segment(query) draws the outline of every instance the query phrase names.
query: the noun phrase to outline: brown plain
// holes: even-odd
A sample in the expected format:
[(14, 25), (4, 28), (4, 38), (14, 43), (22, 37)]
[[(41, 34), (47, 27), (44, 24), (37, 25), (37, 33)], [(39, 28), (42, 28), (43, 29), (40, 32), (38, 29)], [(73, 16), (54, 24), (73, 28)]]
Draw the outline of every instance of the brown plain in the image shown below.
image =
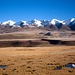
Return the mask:
[[(71, 63), (75, 63), (75, 44), (74, 46), (58, 45), (42, 44), (44, 45), (39, 45), (35, 47), (0, 47), (0, 66), (5, 65), (6, 65), (6, 68), (0, 68), (0, 75), (75, 75), (75, 68), (68, 68), (64, 67), (66, 64)], [(0, 41), (4, 40), (8, 40), (19, 39), (17, 40), (26, 39), (24, 40), (29, 39), (40, 39), (44, 37), (44, 35), (41, 35), (38, 33), (43, 32), (44, 32), (44, 34), (49, 31), (43, 30), (36, 30), (36, 28), (33, 32), (33, 28), (32, 30), (25, 30), (21, 32), (20, 30), (20, 32), (16, 32), (8, 33), (0, 34)], [(62, 35), (63, 38), (64, 36), (64, 34), (65, 32), (61, 34), (61, 33), (57, 31), (57, 32), (56, 34), (56, 30), (51, 37), (50, 35), (49, 38), (57, 37), (58, 36), (57, 33)], [(70, 35), (72, 39), (72, 37), (75, 38), (75, 31), (73, 36), (73, 34), (68, 34), (69, 37)], [(56, 70), (57, 65), (58, 66), (62, 68), (60, 70)], [(66, 37), (67, 35), (67, 30), (65, 35)]]
[[(65, 64), (70, 63), (75, 63), (75, 46), (53, 46), (49, 47), (14, 47), (0, 48), (0, 65), (4, 65), (8, 66), (4, 69), (0, 68), (0, 75), (75, 75), (75, 69), (63, 67)], [(57, 65), (58, 66), (62, 66), (62, 69), (58, 70), (56, 70)]]

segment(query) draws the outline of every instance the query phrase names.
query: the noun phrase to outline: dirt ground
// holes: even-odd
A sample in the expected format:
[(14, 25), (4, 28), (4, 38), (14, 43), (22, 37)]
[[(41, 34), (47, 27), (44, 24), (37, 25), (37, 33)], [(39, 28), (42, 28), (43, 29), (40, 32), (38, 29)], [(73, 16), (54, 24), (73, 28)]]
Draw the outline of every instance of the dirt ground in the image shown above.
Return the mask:
[[(70, 68), (64, 67), (66, 64), (71, 63), (75, 63), (75, 46), (51, 46), (49, 47), (6, 47), (0, 48), (0, 66), (4, 65), (7, 67), (3, 68), (0, 68), (0, 75), (75, 75), (75, 68)], [(61, 67), (60, 70), (57, 70), (56, 68), (57, 66)]]

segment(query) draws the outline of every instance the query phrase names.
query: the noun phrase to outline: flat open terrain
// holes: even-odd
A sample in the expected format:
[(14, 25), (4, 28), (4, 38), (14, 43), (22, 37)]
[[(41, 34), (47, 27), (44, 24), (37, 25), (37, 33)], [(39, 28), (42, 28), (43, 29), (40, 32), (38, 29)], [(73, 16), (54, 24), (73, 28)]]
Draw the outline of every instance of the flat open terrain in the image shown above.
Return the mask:
[[(6, 47), (0, 48), (0, 66), (6, 65), (5, 66), (7, 67), (3, 68), (0, 68), (0, 75), (75, 75), (75, 68), (69, 68), (65, 67), (66, 64), (71, 63), (75, 63), (75, 46), (51, 46), (47, 47)], [(61, 68), (58, 71), (57, 68), (56, 70), (57, 66)]]
[(55, 44), (51, 45), (52, 44), (48, 41), (43, 41), (42, 38), (50, 39), (55, 40), (60, 40), (71, 41), (75, 41), (75, 36), (75, 32), (70, 32), (72, 31), (68, 32), (69, 31), (63, 32), (57, 32), (59, 31), (50, 32), (50, 34), (51, 35), (47, 36), (45, 34), (50, 31), (48, 31), (39, 29), (37, 30), (38, 29), (32, 30), (34, 29), (28, 29), (30, 30), (17, 31), (19, 32), (4, 33), (0, 34), (0, 75), (75, 75), (75, 68), (71, 68), (65, 67), (65, 65), (71, 63), (75, 64), (75, 46), (74, 42), (72, 46), (70, 42), (69, 42), (66, 44), (62, 44), (58, 45), (60, 44), (53, 45)]

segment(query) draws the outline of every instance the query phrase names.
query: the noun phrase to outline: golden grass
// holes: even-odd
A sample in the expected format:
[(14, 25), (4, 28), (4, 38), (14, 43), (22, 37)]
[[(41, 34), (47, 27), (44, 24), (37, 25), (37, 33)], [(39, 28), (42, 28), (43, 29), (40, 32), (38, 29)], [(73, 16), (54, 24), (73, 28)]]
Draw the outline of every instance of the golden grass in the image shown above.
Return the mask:
[[(75, 69), (69, 68), (67, 68), (63, 67), (65, 64), (70, 63), (75, 63), (75, 46), (54, 46), (50, 47), (10, 47), (0, 48), (0, 65), (4, 65), (8, 66), (4, 69), (0, 68), (0, 75), (75, 75)], [(56, 70), (57, 65), (58, 66), (61, 66), (61, 68), (62, 66), (61, 70)]]

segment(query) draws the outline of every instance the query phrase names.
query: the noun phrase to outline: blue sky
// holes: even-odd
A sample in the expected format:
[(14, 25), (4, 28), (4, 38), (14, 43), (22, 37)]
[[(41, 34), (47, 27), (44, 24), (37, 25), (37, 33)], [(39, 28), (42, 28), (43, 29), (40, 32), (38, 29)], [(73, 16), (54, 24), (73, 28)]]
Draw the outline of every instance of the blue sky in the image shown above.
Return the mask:
[(41, 19), (47, 20), (51, 20), (55, 18), (60, 20), (69, 19), (73, 17), (74, 19), (75, 17), (75, 0), (0, 0), (0, 21), (2, 22), (3, 21), (10, 20), (10, 19), (14, 21), (27, 20), (31, 20), (37, 18), (35, 19), (43, 20)]

